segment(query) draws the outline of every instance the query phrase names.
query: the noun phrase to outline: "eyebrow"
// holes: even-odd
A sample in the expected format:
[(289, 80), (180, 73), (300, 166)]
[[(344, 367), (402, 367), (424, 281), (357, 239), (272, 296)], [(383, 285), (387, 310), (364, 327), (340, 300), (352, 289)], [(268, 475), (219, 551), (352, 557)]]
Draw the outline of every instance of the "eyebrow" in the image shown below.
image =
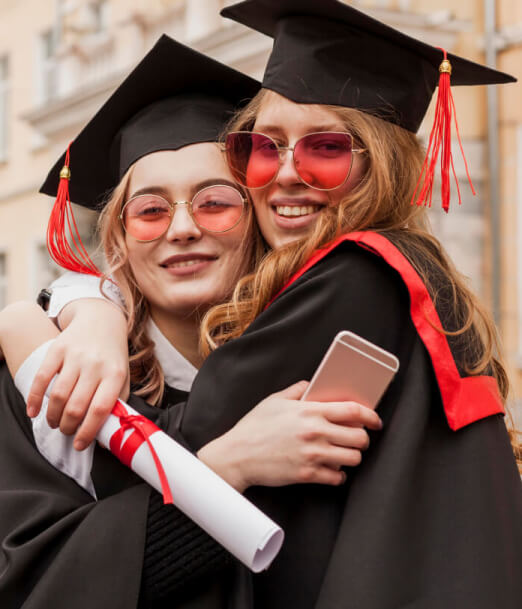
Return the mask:
[[(210, 179), (204, 180), (193, 185), (190, 190), (191, 192), (191, 197), (204, 188), (216, 185), (226, 185), (240, 190), (237, 183), (227, 179), (219, 178), (212, 178)], [(142, 195), (149, 194), (157, 195), (167, 199), (170, 199), (170, 191), (168, 188), (161, 186), (155, 186), (151, 185), (137, 190), (132, 193), (129, 199)]]
[[(343, 126), (339, 124), (331, 123), (326, 123), (324, 124), (317, 124), (310, 127), (306, 129), (306, 133), (302, 134), (304, 135), (317, 132), (337, 132), (345, 130)], [(282, 127), (278, 126), (266, 125), (255, 126), (257, 127), (252, 131), (259, 133), (271, 134), (284, 135), (285, 131)]]

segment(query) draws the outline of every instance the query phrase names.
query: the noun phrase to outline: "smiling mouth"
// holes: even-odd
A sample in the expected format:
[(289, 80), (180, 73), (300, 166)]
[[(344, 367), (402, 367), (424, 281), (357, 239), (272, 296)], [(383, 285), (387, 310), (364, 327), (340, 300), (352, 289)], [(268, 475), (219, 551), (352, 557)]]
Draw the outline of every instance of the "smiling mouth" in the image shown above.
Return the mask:
[(159, 265), (163, 268), (170, 269), (174, 269), (185, 268), (195, 266), (213, 261), (218, 258), (215, 256), (199, 256), (199, 257), (169, 260)]
[(277, 215), (288, 218), (301, 217), (313, 214), (317, 212), (321, 209), (322, 205), (307, 205), (299, 206), (295, 205), (291, 206), (285, 205), (278, 205), (273, 207)]
[(182, 268), (192, 266), (199, 264), (203, 262), (207, 262), (209, 261), (208, 257), (207, 259), (195, 259), (191, 260), (172, 263), (167, 264), (165, 265), (161, 265), (165, 268)]

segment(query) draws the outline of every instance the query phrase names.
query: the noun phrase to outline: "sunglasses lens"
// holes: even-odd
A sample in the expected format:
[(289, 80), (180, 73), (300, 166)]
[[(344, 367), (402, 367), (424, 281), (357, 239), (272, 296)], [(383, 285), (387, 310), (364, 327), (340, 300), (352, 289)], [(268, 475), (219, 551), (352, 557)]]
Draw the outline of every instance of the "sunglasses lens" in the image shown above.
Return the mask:
[(153, 195), (141, 195), (132, 199), (125, 204), (122, 216), (124, 225), (126, 232), (136, 239), (142, 241), (150, 241), (155, 239), (162, 235), (168, 228), (170, 224), (171, 214), (170, 208), (167, 202), (160, 197)]
[(296, 169), (303, 181), (308, 185), (315, 188), (327, 190), (337, 188), (345, 182), (350, 172), (352, 160), (352, 139), (350, 135), (344, 133), (323, 132), (308, 135), (299, 140), (295, 147), (294, 156)]
[(275, 142), (270, 138), (262, 134), (242, 132), (238, 132), (227, 135), (226, 147), (227, 161), (235, 179), (242, 185), (249, 188), (262, 188), (272, 181), (279, 169), (279, 154)]
[(213, 232), (224, 232), (233, 228), (239, 221), (243, 214), (244, 204), (242, 195), (234, 188), (223, 185), (207, 187), (199, 192), (193, 200), (192, 205), (192, 211), (194, 219), (199, 226), (204, 229)]

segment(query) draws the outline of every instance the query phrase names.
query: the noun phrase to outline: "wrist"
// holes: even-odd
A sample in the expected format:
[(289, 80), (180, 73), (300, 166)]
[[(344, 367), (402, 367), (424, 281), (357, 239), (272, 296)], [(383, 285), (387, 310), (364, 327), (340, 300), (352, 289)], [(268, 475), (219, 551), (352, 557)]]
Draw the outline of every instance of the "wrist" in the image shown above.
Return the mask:
[(209, 467), (225, 481), (239, 492), (243, 493), (250, 484), (243, 472), (241, 465), (241, 459), (236, 446), (231, 441), (229, 434), (224, 434), (202, 447), (197, 454), (198, 458)]
[(78, 318), (81, 324), (91, 320), (98, 325), (105, 323), (108, 327), (120, 326), (126, 330), (126, 322), (125, 315), (121, 308), (116, 304), (100, 298), (91, 297), (93, 298), (83, 298), (72, 301), (66, 304), (60, 311), (57, 316), (59, 326), (62, 330), (66, 328)]

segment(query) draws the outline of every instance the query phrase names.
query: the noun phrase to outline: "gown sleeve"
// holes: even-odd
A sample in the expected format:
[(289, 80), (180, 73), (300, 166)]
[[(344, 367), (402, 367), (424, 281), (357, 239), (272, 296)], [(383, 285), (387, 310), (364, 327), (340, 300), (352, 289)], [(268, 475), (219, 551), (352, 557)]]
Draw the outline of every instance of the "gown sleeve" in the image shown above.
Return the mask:
[(79, 299), (91, 298), (108, 300), (123, 308), (123, 299), (120, 291), (118, 287), (115, 283), (109, 281), (105, 281), (103, 287), (103, 293), (100, 288), (100, 280), (97, 276), (68, 271), (61, 276), (52, 283), (48, 291), (49, 295), (48, 299), (47, 312), (50, 318), (54, 319), (57, 318), (62, 309), (69, 303)]
[(385, 261), (355, 244), (345, 243), (334, 250), (285, 290), (257, 319), (241, 337), (223, 346), (208, 358), (195, 381), (184, 415), (182, 430), (188, 442), (196, 448), (230, 428), (263, 397), (301, 379), (310, 379), (335, 334), (348, 329), (397, 355), (401, 367), (377, 408), (385, 426), (382, 431), (371, 434), (371, 444), (360, 466), (350, 471), (346, 485), (334, 488), (317, 485), (299, 485), (277, 488), (251, 488), (248, 497), (285, 529), (285, 544), (267, 573), (252, 577), (252, 607), (259, 609), (281, 609), (292, 606), (302, 609), (381, 609), (388, 607), (415, 609), (517, 607), (522, 594), (522, 579), (517, 574), (517, 565), (522, 564), (522, 490), (502, 415), (489, 416), (456, 432), (448, 428), (432, 362), (409, 317), (409, 295), (399, 276)]
[[(203, 576), (207, 585), (231, 559), (227, 552), (176, 508), (162, 505), (161, 497), (100, 447), (94, 457), (94, 470), (103, 471), (106, 485), (100, 484), (97, 501), (73, 480), (50, 464), (37, 450), (22, 397), (15, 387), (6, 367), (3, 363), (0, 368), (0, 531), (0, 606), (12, 609), (59, 609), (105, 607), (120, 609), (157, 607), (159, 601), (172, 601)], [(172, 418), (167, 410), (159, 421), (167, 432), (176, 437), (177, 432), (171, 424)], [(135, 408), (152, 408), (134, 396), (130, 401)]]
[(102, 501), (94, 502), (89, 494), (72, 480), (51, 466), (36, 450), (22, 398), (15, 388), (6, 366), (0, 367), (0, 517), (0, 603), (3, 608), (43, 609), (51, 606), (56, 609), (104, 607), (125, 608), (136, 606), (139, 592), (149, 488), (143, 484), (131, 487)]

